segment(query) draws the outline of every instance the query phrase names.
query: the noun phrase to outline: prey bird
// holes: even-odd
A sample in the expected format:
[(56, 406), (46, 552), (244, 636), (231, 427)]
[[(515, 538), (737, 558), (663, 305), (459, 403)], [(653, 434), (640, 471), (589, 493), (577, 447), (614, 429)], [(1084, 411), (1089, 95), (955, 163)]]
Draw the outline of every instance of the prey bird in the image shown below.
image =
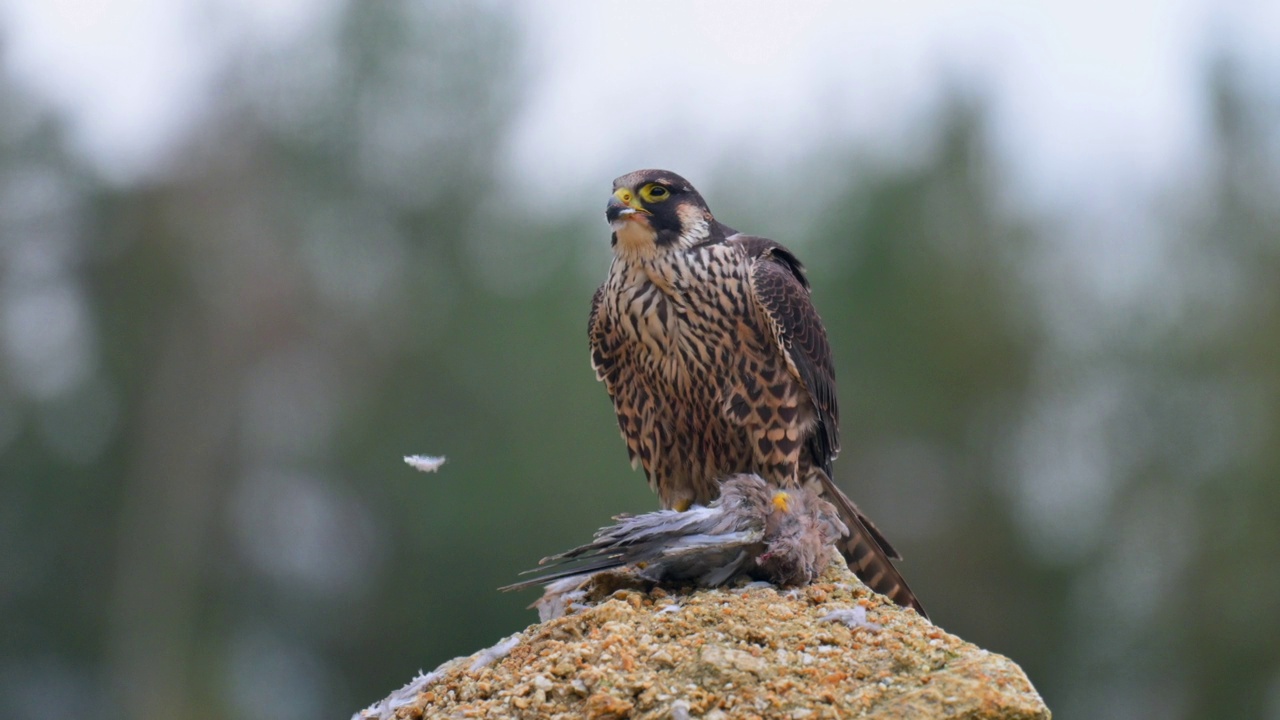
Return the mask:
[(615, 524), (600, 529), (592, 542), (542, 560), (539, 564), (550, 569), (528, 571), (539, 576), (501, 589), (517, 590), (566, 578), (584, 578), (599, 571), (635, 566), (638, 578), (657, 583), (683, 583), (712, 588), (742, 577), (763, 580), (780, 586), (805, 584), (821, 573), (831, 559), (831, 546), (848, 532), (835, 507), (821, 496), (821, 490), (813, 484), (790, 492), (778, 490), (755, 474), (738, 474), (726, 478), (720, 485), (720, 495), (707, 506), (695, 505), (684, 511), (668, 509), (637, 515), (617, 515)]
[(839, 518), (839, 511), (822, 496), (822, 487), (814, 481), (792, 491), (781, 491), (755, 474), (735, 474), (721, 482), (719, 496), (707, 506), (694, 505), (685, 511), (666, 509), (635, 516), (616, 516), (614, 525), (601, 528), (590, 543), (542, 560), (532, 579), (501, 588), (504, 592), (544, 584), (544, 596), (534, 603), (543, 621), (563, 615), (573, 604), (587, 597), (589, 582), (599, 574), (618, 570), (631, 575), (606, 579), (604, 588), (620, 581), (717, 587), (742, 578), (760, 580), (779, 586), (807, 584), (821, 573), (833, 559), (833, 544), (849, 532)]
[(855, 574), (874, 590), (924, 615), (924, 609), (890, 560), (901, 558), (881, 532), (832, 481), (832, 464), (839, 450), (837, 397), (832, 357), (824, 326), (813, 305), (803, 266), (794, 254), (776, 241), (740, 233), (715, 219), (699, 192), (683, 177), (665, 170), (640, 170), (615, 179), (605, 216), (612, 229), (613, 260), (607, 278), (593, 296), (588, 329), (592, 364), (611, 397), (632, 464), (642, 466), (665, 510), (686, 511), (693, 505), (707, 506), (720, 495), (723, 482), (737, 474), (755, 474), (781, 493), (814, 484), (837, 511), (843, 531), (835, 544)]

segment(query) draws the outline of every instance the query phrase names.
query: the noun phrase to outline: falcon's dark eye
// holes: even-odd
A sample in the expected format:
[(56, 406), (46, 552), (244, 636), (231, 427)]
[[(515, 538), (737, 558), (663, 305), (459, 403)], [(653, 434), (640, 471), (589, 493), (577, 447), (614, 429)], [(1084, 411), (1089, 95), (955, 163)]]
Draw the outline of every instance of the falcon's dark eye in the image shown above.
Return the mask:
[(641, 195), (644, 200), (650, 202), (656, 202), (666, 199), (669, 195), (669, 191), (665, 186), (654, 183), (650, 183), (641, 189)]

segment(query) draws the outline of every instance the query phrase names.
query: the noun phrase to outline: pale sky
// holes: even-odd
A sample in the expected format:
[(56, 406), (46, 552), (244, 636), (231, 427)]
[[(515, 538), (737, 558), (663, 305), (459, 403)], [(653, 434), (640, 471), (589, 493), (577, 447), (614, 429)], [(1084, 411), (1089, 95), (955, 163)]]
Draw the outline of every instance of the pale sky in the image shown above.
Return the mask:
[[(1028, 4), (993, 0), (905, 0), (901, 2), (775, 2), (651, 0), (645, 3), (558, 0), (514, 5), (510, 10), (528, 30), (523, 115), (508, 143), (507, 157), (514, 175), (534, 166), (597, 185), (636, 165), (669, 166), (693, 175), (732, 156), (753, 164), (787, 164), (808, 158), (831, 132), (898, 152), (949, 78), (985, 87), (993, 104), (997, 144), (1033, 196), (1077, 199), (1159, 180), (1194, 162), (1204, 127), (1201, 96), (1203, 62), (1216, 45), (1235, 48), (1272, 88), (1280, 85), (1280, 3), (1269, 0), (1133, 0), (1123, 3), (1056, 0)], [(230, 49), (245, 43), (284, 44), (324, 24), (337, 0), (0, 0), (0, 47), (10, 76), (48, 99), (69, 119), (75, 144), (109, 176), (125, 183), (153, 171), (213, 97), (211, 83)]]
[[(831, 132), (877, 143), (902, 143), (948, 81), (973, 82), (990, 93), (1000, 148), (1036, 195), (1095, 193), (1161, 178), (1192, 161), (1204, 127), (1201, 100), (1203, 63), (1217, 43), (1227, 44), (1280, 81), (1280, 3), (1201, 0), (1132, 0), (1123, 3), (1064, 0), (1024, 3), (993, 0), (906, 0), (899, 2), (649, 2), (640, 13), (633, 2), (578, 3), (564, 0), (531, 5), (528, 13), (541, 81), (514, 140), (514, 155), (527, 166), (563, 165), (564, 175), (613, 176), (618, 168), (642, 165), (696, 167), (731, 151), (763, 163), (800, 160)], [(548, 139), (571, 138), (575, 153)]]

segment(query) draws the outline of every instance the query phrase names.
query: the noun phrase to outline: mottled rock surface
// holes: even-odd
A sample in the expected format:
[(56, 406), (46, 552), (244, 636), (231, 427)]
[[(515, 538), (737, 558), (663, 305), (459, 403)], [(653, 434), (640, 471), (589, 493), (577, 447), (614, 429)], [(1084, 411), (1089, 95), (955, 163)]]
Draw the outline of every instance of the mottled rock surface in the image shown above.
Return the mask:
[(839, 563), (833, 563), (813, 585), (791, 591), (758, 584), (735, 589), (683, 591), (648, 587), (629, 576), (611, 572), (592, 580), (587, 599), (566, 616), (530, 627), (473, 656), (452, 660), (359, 714), (355, 718), (766, 718), (957, 718), (1048, 719), (1051, 714), (1021, 669), (1009, 659), (976, 647), (871, 593)]

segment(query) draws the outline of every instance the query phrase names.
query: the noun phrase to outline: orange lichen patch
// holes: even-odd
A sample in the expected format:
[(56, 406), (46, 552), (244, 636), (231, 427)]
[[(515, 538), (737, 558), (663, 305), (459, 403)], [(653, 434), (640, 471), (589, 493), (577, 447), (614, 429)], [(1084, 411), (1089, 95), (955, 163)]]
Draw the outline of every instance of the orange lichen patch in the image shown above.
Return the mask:
[[(615, 590), (625, 583), (604, 579), (599, 594), (587, 593), (586, 608), (547, 623), (535, 625), (497, 647), (508, 653), (490, 651), (452, 661), (360, 715), (411, 720), (440, 717), (597, 718), (744, 717), (777, 718), (899, 717), (1048, 719), (1049, 713), (1021, 670), (1012, 662), (960, 640), (869, 591), (840, 564), (833, 564), (815, 584), (798, 592), (761, 587), (686, 592), (676, 588)], [(833, 610), (864, 607), (872, 627), (819, 621)], [(472, 671), (479, 658), (494, 658)]]
[(611, 720), (629, 717), (634, 707), (634, 703), (609, 694), (598, 693), (590, 696), (583, 705), (583, 717), (594, 720)]

